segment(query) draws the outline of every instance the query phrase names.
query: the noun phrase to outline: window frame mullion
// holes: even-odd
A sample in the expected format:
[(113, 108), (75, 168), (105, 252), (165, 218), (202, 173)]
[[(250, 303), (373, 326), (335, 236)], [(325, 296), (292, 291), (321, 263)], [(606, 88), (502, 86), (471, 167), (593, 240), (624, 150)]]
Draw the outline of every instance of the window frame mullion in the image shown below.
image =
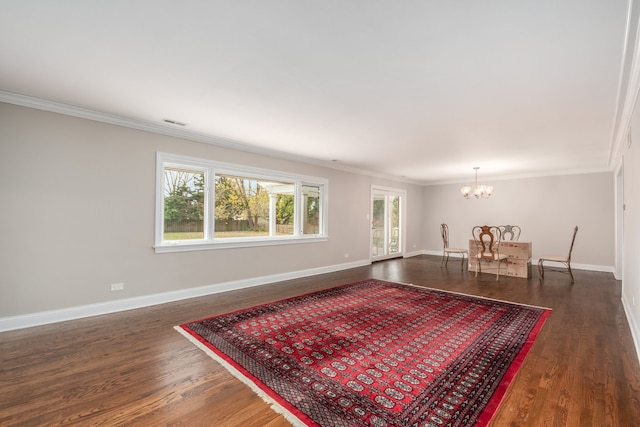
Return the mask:
[[(326, 216), (328, 211), (327, 197), (328, 179), (300, 175), (232, 164), (223, 163), (209, 160), (158, 152), (156, 158), (156, 206), (155, 253), (174, 252), (242, 247), (265, 246), (324, 241), (328, 240)], [(216, 237), (216, 178), (220, 174), (240, 177), (244, 179), (280, 182), (293, 185), (294, 208), (293, 217), (293, 234), (281, 236)], [(203, 239), (164, 240), (165, 180), (165, 168), (181, 168), (199, 171), (204, 174), (204, 198)], [(305, 234), (303, 217), (305, 208), (303, 190), (304, 185), (317, 186), (320, 192), (319, 199), (319, 232), (315, 234)]]

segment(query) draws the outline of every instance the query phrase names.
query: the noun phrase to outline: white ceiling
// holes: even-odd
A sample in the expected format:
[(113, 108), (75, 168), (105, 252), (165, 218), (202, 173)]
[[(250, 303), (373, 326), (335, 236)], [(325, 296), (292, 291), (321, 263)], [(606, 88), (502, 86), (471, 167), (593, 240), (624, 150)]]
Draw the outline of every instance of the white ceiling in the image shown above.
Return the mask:
[(159, 123), (165, 118), (187, 123), (184, 131), (234, 141), (249, 150), (284, 153), (297, 158), (331, 162), (340, 167), (364, 170), (426, 184), (472, 180), (474, 166), (480, 166), (480, 178), (546, 175), (608, 170), (625, 38), (627, 0), (223, 0), (111, 0), (107, 1), (65, 0), (0, 0), (0, 87), (2, 91), (44, 99), (144, 122)]

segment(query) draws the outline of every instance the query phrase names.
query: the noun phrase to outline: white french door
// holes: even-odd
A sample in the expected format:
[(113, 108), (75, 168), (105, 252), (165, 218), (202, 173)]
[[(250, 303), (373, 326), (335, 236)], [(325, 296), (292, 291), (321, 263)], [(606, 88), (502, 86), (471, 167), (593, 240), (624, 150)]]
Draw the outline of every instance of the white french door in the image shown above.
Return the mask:
[(403, 256), (403, 211), (405, 192), (398, 190), (388, 189), (376, 187), (372, 187), (371, 198), (371, 260), (375, 261)]

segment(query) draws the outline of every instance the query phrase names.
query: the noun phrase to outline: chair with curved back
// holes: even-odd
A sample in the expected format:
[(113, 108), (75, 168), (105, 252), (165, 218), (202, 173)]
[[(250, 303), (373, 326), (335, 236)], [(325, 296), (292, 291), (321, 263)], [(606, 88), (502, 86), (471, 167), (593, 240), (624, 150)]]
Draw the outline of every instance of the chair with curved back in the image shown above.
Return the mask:
[(443, 241), (443, 258), (441, 267), (448, 265), (449, 255), (452, 254), (458, 254), (461, 258), (461, 270), (465, 269), (464, 268), (464, 261), (466, 256), (468, 259), (468, 250), (461, 248), (453, 248), (449, 247), (449, 232), (447, 224), (443, 223), (440, 227)]
[(482, 273), (482, 262), (486, 263), (496, 270), (496, 280), (499, 279), (501, 265), (504, 261), (505, 269), (508, 263), (508, 256), (500, 253), (501, 232), (499, 227), (486, 225), (482, 226), (477, 226), (473, 227), (472, 232), (477, 252), (476, 253), (477, 268), (475, 276), (477, 277), (478, 273)]
[(544, 262), (546, 261), (559, 263), (565, 266), (566, 270), (551, 269), (547, 267), (547, 271), (555, 271), (568, 273), (571, 279), (571, 283), (574, 284), (574, 279), (571, 268), (571, 256), (574, 245), (576, 235), (578, 231), (578, 226), (575, 226), (568, 255), (544, 255), (539, 258), (538, 263), (538, 267), (541, 279), (544, 279)]
[(518, 241), (520, 236), (521, 230), (520, 226), (514, 225), (500, 225), (499, 228), (501, 232), (501, 239), (506, 241), (509, 236), (509, 240), (514, 241)]

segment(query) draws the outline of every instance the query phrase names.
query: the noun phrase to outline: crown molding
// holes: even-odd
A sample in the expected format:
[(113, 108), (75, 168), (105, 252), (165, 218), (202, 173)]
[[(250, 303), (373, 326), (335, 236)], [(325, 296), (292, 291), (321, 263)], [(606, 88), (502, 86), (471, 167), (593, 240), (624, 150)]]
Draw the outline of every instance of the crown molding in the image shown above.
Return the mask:
[[(483, 175), (482, 180), (485, 184), (490, 182), (499, 181), (504, 181), (539, 178), (558, 176), (581, 175), (599, 173), (612, 173), (612, 170), (608, 167), (602, 167), (600, 168), (566, 170), (548, 171), (536, 173), (509, 174), (507, 175)], [(435, 181), (421, 184), (424, 186), (449, 185), (458, 184), (473, 184), (473, 179), (465, 178), (467, 179), (461, 179), (441, 181)]]
[(54, 101), (47, 100), (10, 92), (0, 91), (0, 102), (4, 102), (32, 108), (115, 125), (189, 140), (237, 150), (283, 158), (284, 157), (294, 158), (299, 161), (301, 157), (278, 151), (248, 145), (237, 141), (174, 127), (174, 125), (151, 122), (116, 115), (109, 113), (97, 111), (82, 107), (74, 106)]
[(417, 185), (425, 185), (424, 183), (402, 177), (394, 176), (354, 167), (337, 162), (321, 160), (270, 149), (249, 145), (238, 141), (196, 132), (181, 128), (177, 128), (169, 124), (157, 123), (134, 119), (53, 101), (0, 90), (0, 102), (12, 104), (47, 111), (129, 128), (188, 140), (246, 152), (318, 166), (347, 172)]
[[(192, 131), (167, 124), (157, 123), (134, 119), (53, 101), (0, 90), (0, 102), (12, 104), (47, 111), (109, 124), (212, 145), (225, 148), (292, 161), (387, 180), (426, 187), (427, 186), (455, 184), (466, 183), (468, 179), (425, 181), (414, 180), (404, 177), (391, 175), (354, 167), (340, 162), (321, 160), (250, 145), (237, 141)], [(562, 171), (550, 171), (538, 173), (497, 176), (483, 175), (483, 180), (490, 180), (494, 181), (532, 178), (548, 176), (586, 174), (591, 173), (610, 172), (612, 168), (599, 168), (597, 169)], [(635, 65), (637, 69), (635, 84), (640, 87), (640, 61), (636, 61)], [(631, 110), (627, 121), (630, 122)], [(640, 54), (635, 55), (640, 58)]]
[[(614, 171), (621, 162), (623, 152), (630, 128), (633, 115), (640, 90), (640, 18), (636, 19), (636, 27), (631, 29), (632, 21), (632, 15), (634, 12), (634, 0), (629, 0), (628, 4), (627, 19), (624, 44), (622, 56), (620, 76), (616, 105), (616, 111), (612, 133), (612, 138), (610, 146), (609, 163), (609, 168)], [(634, 50), (630, 59), (631, 63), (627, 80), (624, 82), (624, 71), (630, 44), (629, 41), (633, 34), (635, 28), (635, 36)], [(620, 104), (620, 99), (624, 100), (622, 106)]]

